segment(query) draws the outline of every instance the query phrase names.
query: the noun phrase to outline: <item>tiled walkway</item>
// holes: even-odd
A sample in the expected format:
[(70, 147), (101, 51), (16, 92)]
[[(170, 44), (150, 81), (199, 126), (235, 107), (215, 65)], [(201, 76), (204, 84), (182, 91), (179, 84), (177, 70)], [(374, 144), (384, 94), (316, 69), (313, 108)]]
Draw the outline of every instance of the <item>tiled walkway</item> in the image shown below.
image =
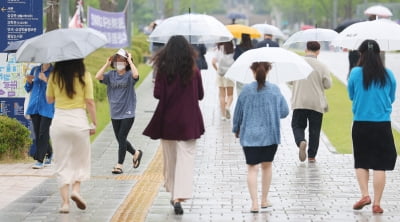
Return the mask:
[[(231, 132), (231, 122), (220, 120), (217, 102), (218, 97), (214, 71), (203, 71), (203, 78), (206, 95), (201, 103), (206, 129), (205, 135), (198, 141), (195, 172), (194, 197), (183, 204), (185, 215), (175, 216), (169, 203), (170, 195), (166, 193), (158, 180), (161, 170), (161, 159), (152, 160), (156, 155), (159, 143), (144, 137), (141, 133), (151, 117), (156, 103), (152, 96), (152, 83), (148, 77), (138, 90), (138, 109), (133, 129), (129, 137), (135, 146), (145, 151), (142, 164), (138, 169), (132, 169), (130, 163), (130, 155), (127, 155), (123, 176), (115, 176), (110, 173), (117, 157), (117, 145), (110, 125), (92, 144), (92, 180), (83, 183), (82, 195), (88, 201), (88, 209), (82, 212), (73, 206), (69, 215), (60, 215), (57, 211), (60, 201), (55, 179), (51, 175), (51, 167), (38, 171), (31, 170), (29, 164), (0, 165), (0, 194), (4, 202), (0, 202), (0, 221), (109, 221), (116, 218), (122, 221), (162, 221), (303, 221), (400, 221), (400, 194), (398, 186), (400, 183), (399, 160), (394, 171), (387, 173), (387, 182), (382, 203), (385, 214), (374, 216), (369, 205), (360, 211), (352, 211), (352, 204), (359, 199), (359, 192), (354, 173), (352, 155), (334, 154), (328, 150), (333, 150), (326, 137), (322, 136), (316, 164), (299, 163), (297, 149), (294, 144), (290, 124), (290, 116), (282, 121), (282, 143), (279, 147), (273, 166), (273, 178), (269, 197), (273, 205), (257, 214), (249, 214), (250, 202), (246, 181), (246, 167), (243, 154), (238, 141)], [(138, 210), (144, 217), (137, 217), (131, 212), (121, 211), (121, 209)], [(283, 85), (281, 89), (286, 96), (290, 96), (289, 89)], [(127, 203), (134, 203), (128, 208), (120, 208)], [(23, 196), (19, 195), (24, 189), (28, 191)], [(154, 170), (154, 174), (149, 173), (150, 168)], [(146, 182), (153, 185), (146, 187)], [(140, 186), (146, 188), (134, 189)], [(116, 217), (124, 213), (123, 217)], [(143, 202), (132, 201), (137, 199)]]

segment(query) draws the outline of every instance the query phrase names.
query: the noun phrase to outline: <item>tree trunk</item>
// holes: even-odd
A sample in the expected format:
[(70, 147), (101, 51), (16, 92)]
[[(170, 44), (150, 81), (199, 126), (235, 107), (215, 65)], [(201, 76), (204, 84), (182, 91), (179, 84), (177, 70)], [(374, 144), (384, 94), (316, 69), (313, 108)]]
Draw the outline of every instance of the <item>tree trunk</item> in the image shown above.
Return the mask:
[(59, 0), (49, 0), (47, 1), (46, 16), (46, 22), (47, 20), (46, 27), (46, 32), (54, 30), (59, 28)]
[(115, 0), (101, 0), (100, 3), (100, 9), (106, 11), (114, 12), (116, 11), (117, 3)]

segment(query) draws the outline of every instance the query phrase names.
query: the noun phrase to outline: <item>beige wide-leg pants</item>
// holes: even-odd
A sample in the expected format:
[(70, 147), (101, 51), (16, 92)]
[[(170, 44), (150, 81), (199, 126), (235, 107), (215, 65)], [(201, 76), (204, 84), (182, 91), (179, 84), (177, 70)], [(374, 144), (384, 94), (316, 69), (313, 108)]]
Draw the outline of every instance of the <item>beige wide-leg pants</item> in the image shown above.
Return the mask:
[(163, 151), (164, 165), (164, 173), (165, 187), (167, 192), (171, 192), (172, 200), (181, 199), (188, 199), (192, 197), (193, 189), (194, 165), (195, 161), (196, 147), (196, 140), (180, 141), (169, 140), (165, 140), (161, 139), (161, 143)]

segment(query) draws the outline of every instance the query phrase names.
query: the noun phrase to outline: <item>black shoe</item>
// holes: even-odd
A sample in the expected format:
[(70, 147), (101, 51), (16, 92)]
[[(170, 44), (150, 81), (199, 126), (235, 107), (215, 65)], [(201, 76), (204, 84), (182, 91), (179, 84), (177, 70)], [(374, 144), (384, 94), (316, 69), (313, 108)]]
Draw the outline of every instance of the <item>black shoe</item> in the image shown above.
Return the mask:
[(174, 202), (173, 208), (174, 206), (174, 211), (176, 215), (182, 215), (184, 212), (180, 202), (176, 202), (175, 204)]

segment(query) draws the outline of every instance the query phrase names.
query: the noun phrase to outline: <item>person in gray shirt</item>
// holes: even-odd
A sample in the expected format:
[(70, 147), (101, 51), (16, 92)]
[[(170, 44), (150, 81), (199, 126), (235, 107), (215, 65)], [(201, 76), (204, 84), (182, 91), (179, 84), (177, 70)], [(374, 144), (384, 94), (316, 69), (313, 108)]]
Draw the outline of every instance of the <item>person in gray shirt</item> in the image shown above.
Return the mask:
[[(132, 145), (127, 139), (130, 130), (133, 125), (135, 117), (136, 101), (136, 95), (134, 87), (135, 83), (139, 80), (139, 74), (137, 69), (132, 60), (131, 54), (122, 49), (118, 49), (120, 50), (114, 55), (108, 58), (106, 62), (101, 69), (97, 72), (96, 77), (103, 84), (107, 85), (107, 94), (110, 107), (111, 120), (114, 132), (119, 145), (118, 158), (118, 162), (111, 172), (114, 174), (119, 174), (123, 173), (122, 167), (125, 157), (127, 151), (133, 155), (133, 167), (135, 168), (139, 167), (143, 152), (140, 150), (135, 150)], [(105, 70), (110, 66), (114, 69), (105, 73)]]

